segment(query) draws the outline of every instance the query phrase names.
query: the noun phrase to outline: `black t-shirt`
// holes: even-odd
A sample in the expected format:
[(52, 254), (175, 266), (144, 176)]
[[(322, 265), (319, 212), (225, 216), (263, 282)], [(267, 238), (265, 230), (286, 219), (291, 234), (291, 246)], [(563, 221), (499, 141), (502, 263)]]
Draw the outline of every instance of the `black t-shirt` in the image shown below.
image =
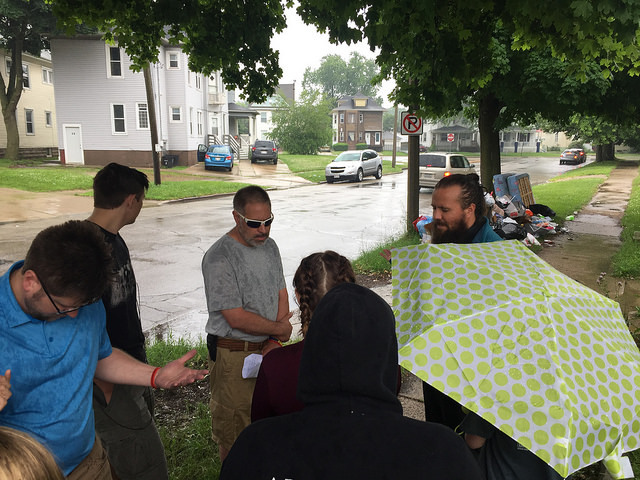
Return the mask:
[(137, 286), (127, 245), (119, 234), (114, 234), (101, 228), (104, 234), (106, 242), (111, 245), (114, 264), (115, 276), (113, 281), (107, 288), (102, 298), (106, 311), (106, 327), (112, 346), (121, 349), (141, 361), (146, 362), (146, 355), (144, 347), (145, 339), (142, 329), (137, 302)]

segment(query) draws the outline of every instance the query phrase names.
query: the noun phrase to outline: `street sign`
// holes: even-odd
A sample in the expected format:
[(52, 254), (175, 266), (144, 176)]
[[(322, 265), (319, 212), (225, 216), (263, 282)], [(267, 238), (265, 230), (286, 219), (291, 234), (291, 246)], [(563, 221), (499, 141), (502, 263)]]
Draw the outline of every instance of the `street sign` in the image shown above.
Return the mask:
[(402, 112), (401, 117), (401, 135), (421, 135), (423, 131), (422, 119), (413, 113), (407, 112)]
[(453, 133), (449, 133), (447, 136), (447, 141), (449, 142), (453, 142), (455, 138), (455, 135)]

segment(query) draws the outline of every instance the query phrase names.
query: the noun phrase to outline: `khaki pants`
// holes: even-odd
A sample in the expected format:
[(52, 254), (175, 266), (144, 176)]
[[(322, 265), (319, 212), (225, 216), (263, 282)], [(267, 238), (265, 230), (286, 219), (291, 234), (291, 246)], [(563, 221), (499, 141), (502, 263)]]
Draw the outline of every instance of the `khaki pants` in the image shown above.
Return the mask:
[(212, 420), (212, 439), (224, 448), (230, 449), (239, 435), (251, 422), (251, 404), (256, 378), (242, 379), (242, 369), (245, 357), (254, 352), (236, 351), (231, 352), (226, 348), (218, 346), (216, 359), (215, 363), (209, 360), (211, 400), (210, 405)]
[(67, 477), (68, 480), (112, 480), (111, 470), (106, 452), (103, 448), (99, 438), (96, 436), (93, 448), (89, 454), (82, 461)]

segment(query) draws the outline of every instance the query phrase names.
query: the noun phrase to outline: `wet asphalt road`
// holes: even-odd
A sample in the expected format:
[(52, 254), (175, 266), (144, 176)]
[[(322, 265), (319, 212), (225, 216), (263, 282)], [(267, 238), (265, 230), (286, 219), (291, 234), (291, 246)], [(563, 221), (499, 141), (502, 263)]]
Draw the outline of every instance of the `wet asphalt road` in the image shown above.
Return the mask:
[[(145, 331), (172, 331), (175, 336), (189, 336), (196, 338), (203, 334), (207, 315), (200, 264), (203, 255), (210, 245), (232, 228), (231, 195), (197, 201), (173, 203), (143, 209), (135, 224), (122, 229), (121, 233), (129, 247), (139, 287), (141, 315)], [(270, 192), (275, 219), (270, 233), (279, 245), (287, 284), (291, 294), (291, 279), (301, 259), (312, 252), (332, 249), (353, 260), (364, 251), (375, 247), (392, 236), (402, 233), (405, 221), (407, 175), (403, 174), (383, 176), (382, 180), (366, 179), (363, 183), (320, 184)], [(75, 215), (50, 219), (0, 225), (0, 273), (4, 272), (12, 262), (23, 257), (33, 236), (44, 227), (72, 218), (83, 219), (87, 215)], [(517, 157), (503, 160), (502, 172), (529, 172), (532, 184), (542, 183), (549, 178), (574, 167), (560, 166), (555, 158), (528, 159)], [(430, 215), (431, 190), (421, 189), (419, 203), (420, 213)]]

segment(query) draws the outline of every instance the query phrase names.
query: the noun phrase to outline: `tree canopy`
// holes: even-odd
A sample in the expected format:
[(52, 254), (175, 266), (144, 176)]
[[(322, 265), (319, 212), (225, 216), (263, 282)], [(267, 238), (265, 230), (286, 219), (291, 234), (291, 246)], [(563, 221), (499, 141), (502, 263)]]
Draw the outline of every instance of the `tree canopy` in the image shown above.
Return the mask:
[(230, 2), (223, 0), (183, 0), (178, 6), (173, 0), (112, 0), (108, 2), (91, 2), (83, 0), (54, 0), (52, 10), (68, 33), (74, 33), (77, 25), (86, 25), (94, 27), (103, 32), (106, 40), (115, 40), (127, 53), (131, 59), (135, 70), (140, 71), (146, 64), (157, 62), (160, 44), (165, 41), (180, 46), (189, 57), (189, 69), (207, 74), (220, 70), (226, 86), (241, 88), (250, 102), (258, 103), (274, 92), (282, 75), (278, 53), (270, 47), (271, 39), (276, 32), (281, 32), (285, 27), (284, 7), (290, 4), (291, 0), (248, 0), (241, 2)]
[(331, 106), (329, 100), (322, 97), (318, 92), (304, 92), (301, 101), (291, 105), (287, 104), (283, 101), (282, 108), (274, 112), (272, 120), (275, 126), (269, 135), (279, 146), (289, 153), (294, 154), (316, 154), (319, 148), (330, 144), (332, 135), (331, 118)]
[(378, 94), (378, 87), (372, 84), (373, 79), (379, 74), (379, 69), (376, 65), (374, 60), (368, 59), (356, 52), (352, 52), (347, 62), (339, 55), (328, 55), (323, 57), (320, 66), (314, 70), (307, 68), (304, 73), (303, 88), (313, 90), (318, 90), (325, 94), (335, 105), (338, 99), (347, 95), (361, 94), (375, 98)]
[[(589, 96), (581, 95), (576, 104), (567, 80), (578, 84), (596, 74), (605, 79), (622, 66), (631, 74), (638, 73), (640, 50), (636, 41), (636, 32), (640, 11), (640, 5), (632, 0), (593, 3), (585, 0), (499, 2), (490, 0), (475, 2), (436, 0), (417, 2), (405, 0), (346, 0), (338, 4), (317, 0), (300, 0), (298, 11), (304, 20), (327, 32), (333, 42), (367, 41), (370, 47), (380, 49), (376, 61), (380, 68), (379, 78), (392, 78), (396, 80), (395, 100), (429, 117), (448, 115), (458, 111), (466, 104), (476, 105), (481, 138), (481, 170), (483, 182), (487, 184), (500, 169), (498, 133), (499, 123), (518, 117), (530, 117), (546, 109), (555, 115), (573, 112), (559, 108), (556, 103), (574, 102), (574, 111)], [(568, 97), (561, 97), (557, 89), (549, 89), (550, 85), (563, 86)], [(599, 89), (597, 82), (592, 88)]]

